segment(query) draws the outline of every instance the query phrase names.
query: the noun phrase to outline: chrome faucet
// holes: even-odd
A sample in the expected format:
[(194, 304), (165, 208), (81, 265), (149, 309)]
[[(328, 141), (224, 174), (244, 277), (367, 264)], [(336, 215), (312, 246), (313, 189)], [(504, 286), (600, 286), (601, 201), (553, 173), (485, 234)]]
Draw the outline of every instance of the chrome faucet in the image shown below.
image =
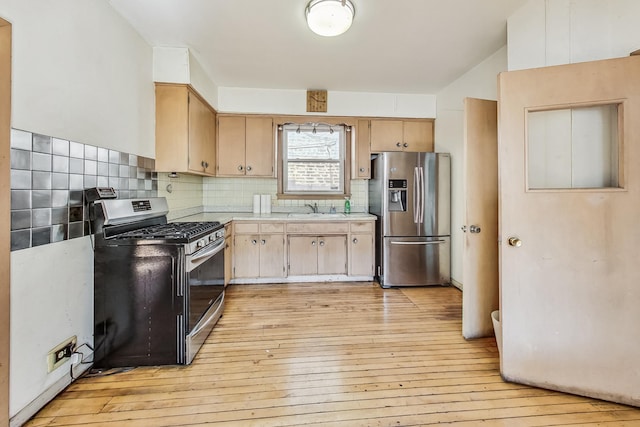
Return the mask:
[(313, 213), (318, 213), (318, 208), (317, 203), (312, 204), (314, 205), (308, 204), (306, 204), (304, 205), (311, 208)]

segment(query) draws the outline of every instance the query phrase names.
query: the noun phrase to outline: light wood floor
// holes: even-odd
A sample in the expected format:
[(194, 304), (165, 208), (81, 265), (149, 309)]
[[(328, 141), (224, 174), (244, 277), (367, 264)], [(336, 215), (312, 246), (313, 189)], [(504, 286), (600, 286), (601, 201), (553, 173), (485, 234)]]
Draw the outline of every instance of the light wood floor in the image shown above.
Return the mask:
[(83, 378), (73, 384), (32, 419), (27, 426), (279, 426), (302, 425), (333, 426), (405, 426), (439, 424), (453, 424), (457, 426), (548, 426), (555, 425), (604, 426), (640, 426), (640, 409), (503, 382), (499, 375), (499, 361), (494, 338), (466, 341), (461, 336), (461, 293), (455, 288), (415, 288), (384, 290), (372, 283), (315, 283), (283, 285), (236, 285), (228, 287), (226, 312), (191, 366), (142, 368), (107, 376)]

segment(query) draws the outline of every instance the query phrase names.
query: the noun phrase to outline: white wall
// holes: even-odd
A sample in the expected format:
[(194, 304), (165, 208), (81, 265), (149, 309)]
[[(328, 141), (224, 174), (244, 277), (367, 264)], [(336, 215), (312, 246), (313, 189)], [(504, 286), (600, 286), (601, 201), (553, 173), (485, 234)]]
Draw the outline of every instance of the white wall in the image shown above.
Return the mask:
[(437, 94), (437, 119), (435, 123), (435, 151), (451, 153), (452, 163), (452, 216), (451, 220), (452, 232), (452, 279), (459, 285), (464, 285), (464, 279), (462, 269), (462, 253), (464, 236), (460, 228), (464, 225), (465, 212), (463, 160), (463, 145), (464, 97), (470, 97), (493, 100), (497, 99), (497, 76), (499, 72), (507, 70), (507, 47), (505, 46), (466, 73)]
[(633, 51), (640, 49), (640, 26), (637, 21), (640, 16), (640, 2), (636, 0), (531, 0), (508, 19), (508, 70), (514, 70), (628, 56)]
[[(12, 127), (154, 158), (154, 97), (152, 77), (152, 50), (132, 28), (103, 0), (60, 0), (53, 2), (45, 0), (1, 0), (0, 16), (13, 23), (13, 46)], [(47, 375), (46, 370), (46, 355), (51, 348), (72, 335), (77, 335), (80, 343), (92, 340), (93, 294), (93, 258), (89, 241), (87, 237), (13, 252), (11, 256), (11, 330), (10, 413), (12, 417), (45, 392), (49, 386), (68, 377), (68, 364)]]
[[(401, 117), (420, 118), (436, 118), (436, 96), (428, 94), (401, 94), (328, 91), (328, 105), (326, 115), (331, 116)], [(288, 115), (316, 115), (320, 113), (306, 113), (306, 90), (253, 89), (243, 88), (219, 87), (218, 92), (218, 110), (224, 112), (277, 114)]]

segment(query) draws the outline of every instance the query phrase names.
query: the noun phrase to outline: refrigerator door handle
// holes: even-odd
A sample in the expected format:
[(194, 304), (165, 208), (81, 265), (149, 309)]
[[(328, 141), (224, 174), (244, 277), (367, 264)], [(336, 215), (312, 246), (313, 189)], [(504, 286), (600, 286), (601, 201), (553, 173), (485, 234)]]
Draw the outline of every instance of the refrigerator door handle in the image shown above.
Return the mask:
[(411, 242), (401, 241), (395, 242), (397, 241), (391, 241), (390, 244), (393, 245), (435, 245), (442, 244), (446, 242), (445, 240), (434, 240), (436, 241), (418, 242)]
[(418, 224), (419, 222), (420, 213), (419, 196), (420, 192), (419, 185), (419, 168), (414, 166), (413, 193), (413, 215), (414, 223)]
[(419, 167), (420, 193), (419, 191), (420, 197), (420, 209), (419, 222), (420, 224), (424, 223), (425, 200), (425, 188), (424, 175), (424, 171), (423, 167)]

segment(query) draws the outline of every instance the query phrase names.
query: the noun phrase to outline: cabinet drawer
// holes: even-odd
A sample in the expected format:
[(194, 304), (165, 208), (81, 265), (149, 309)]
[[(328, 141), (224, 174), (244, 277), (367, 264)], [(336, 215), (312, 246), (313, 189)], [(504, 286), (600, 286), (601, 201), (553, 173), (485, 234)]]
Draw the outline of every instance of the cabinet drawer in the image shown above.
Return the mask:
[(297, 222), (287, 223), (287, 233), (320, 234), (347, 233), (349, 228), (348, 223), (322, 222), (301, 223)]
[(373, 232), (374, 230), (374, 225), (372, 221), (367, 221), (365, 222), (351, 222), (350, 225), (350, 231), (353, 232)]
[(283, 223), (262, 222), (264, 223), (260, 223), (260, 232), (263, 233), (284, 233), (284, 223)]
[(234, 233), (239, 234), (254, 234), (259, 232), (259, 223), (236, 222), (234, 225)]

